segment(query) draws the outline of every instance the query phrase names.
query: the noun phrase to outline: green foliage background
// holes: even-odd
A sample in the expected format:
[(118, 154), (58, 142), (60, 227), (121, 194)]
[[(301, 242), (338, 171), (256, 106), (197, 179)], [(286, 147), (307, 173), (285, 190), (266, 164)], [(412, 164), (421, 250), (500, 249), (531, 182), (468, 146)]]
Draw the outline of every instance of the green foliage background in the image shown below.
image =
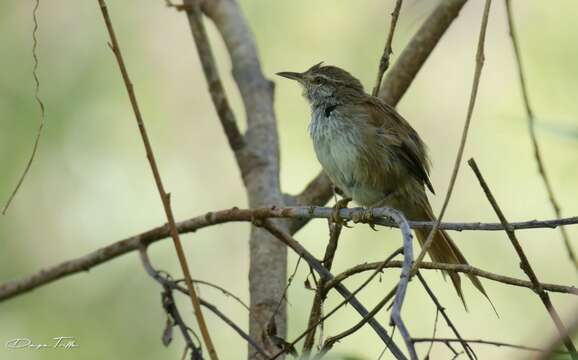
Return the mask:
[[(163, 223), (165, 219), (114, 59), (106, 45), (107, 38), (97, 2), (53, 0), (41, 2), (39, 44), (41, 95), (47, 107), (46, 125), (36, 161), (7, 216), (0, 217), (0, 282), (16, 279)], [(151, 1), (109, 1), (110, 9), (135, 87), (177, 218), (182, 220), (212, 210), (247, 205), (240, 177), (213, 109), (184, 15), (165, 8), (163, 0)], [(166, 349), (159, 341), (165, 319), (160, 304), (160, 288), (143, 272), (137, 254), (129, 254), (85, 273), (73, 276), (0, 304), (0, 343), (23, 336), (39, 344), (57, 336), (74, 336), (80, 347), (73, 350), (0, 350), (1, 359), (179, 359), (183, 344), (179, 337)], [(273, 76), (275, 71), (302, 70), (322, 60), (348, 69), (362, 80), (368, 90), (372, 87), (393, 4), (379, 0), (301, 0), (283, 1), (241, 0), (241, 4), (254, 31), (266, 75), (276, 82), (276, 103), (282, 154), (281, 182), (286, 193), (297, 193), (320, 170), (307, 135), (308, 109), (296, 85)], [(513, 1), (531, 97), (540, 124), (538, 133), (552, 181), (565, 215), (578, 215), (576, 181), (578, 177), (577, 100), (578, 27), (575, 20), (576, 2), (557, 0), (555, 5), (537, 1)], [(495, 1), (490, 19), (481, 87), (465, 157), (475, 157), (510, 220), (551, 218), (553, 214), (534, 163), (508, 34), (503, 2)], [(429, 146), (433, 163), (432, 181), (438, 194), (445, 193), (466, 112), (474, 65), (474, 56), (483, 1), (469, 2), (399, 105), (399, 110), (421, 134)], [(20, 175), (29, 154), (38, 121), (38, 109), (33, 100), (31, 41), (32, 1), (2, 1), (0, 9), (0, 200), (6, 199)], [(555, 329), (544, 309), (532, 291), (484, 281), (489, 293), (500, 314), (500, 319), (469, 284), (465, 290), (471, 311), (466, 314), (452, 288), (437, 272), (425, 274), (464, 336), (539, 346)], [(183, 236), (194, 276), (219, 284), (248, 300), (248, 224), (229, 224)], [(576, 274), (566, 256), (558, 230), (538, 230), (518, 233), (542, 281), (576, 286)], [(453, 235), (471, 263), (493, 272), (525, 278), (504, 233), (463, 232)], [(361, 225), (344, 231), (334, 268), (338, 270), (361, 262), (381, 260), (400, 244), (395, 230), (372, 231)], [(467, 166), (463, 166), (446, 219), (454, 221), (497, 221)], [(431, 336), (435, 309), (417, 282), (411, 283), (403, 314), (413, 336)], [(435, 5), (434, 1), (406, 0), (394, 42), (394, 59)], [(302, 286), (307, 269), (302, 266), (289, 293), (290, 340), (305, 327), (312, 294)], [(371, 330), (365, 328), (336, 346), (334, 354), (353, 358), (376, 359), (382, 348)], [(247, 345), (210, 313), (206, 315), (222, 359), (243, 359)], [(241, 102), (230, 75), (230, 63), (213, 25), (208, 25), (222, 75), (241, 124), (245, 121)], [(316, 254), (323, 253), (327, 225), (319, 220), (298, 234), (298, 239)], [(169, 240), (152, 247), (150, 254), (156, 266), (178, 275), (179, 268)], [(246, 313), (239, 305), (208, 288), (200, 292), (237, 322), (246, 325)], [(368, 306), (377, 302), (400, 275), (393, 269), (360, 296)], [(333, 335), (358, 319), (349, 307), (328, 321), (324, 335)], [(525, 358), (528, 354), (501, 348), (478, 347), (479, 358)], [(576, 297), (552, 295), (563, 317), (576, 313)], [(447, 348), (436, 344), (432, 358), (450, 358)], [(179, 302), (191, 326), (194, 322), (188, 302)], [(568, 230), (578, 249), (578, 226)], [(438, 335), (451, 335), (444, 324), (440, 322)], [(438, 210), (442, 195), (431, 199)], [(297, 259), (290, 255), (290, 272)], [(348, 282), (353, 287), (365, 276)], [(389, 323), (383, 313), (378, 320)], [(339, 300), (332, 296), (329, 306)]]

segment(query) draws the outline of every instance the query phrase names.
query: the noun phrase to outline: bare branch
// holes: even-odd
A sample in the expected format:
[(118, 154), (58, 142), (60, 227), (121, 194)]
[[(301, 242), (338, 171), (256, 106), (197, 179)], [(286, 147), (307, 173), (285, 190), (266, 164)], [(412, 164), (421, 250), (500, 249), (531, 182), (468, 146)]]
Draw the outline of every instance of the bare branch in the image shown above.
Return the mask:
[[(163, 225), (113, 243), (78, 258), (72, 259), (39, 271), (27, 277), (0, 285), (0, 301), (6, 300), (70, 275), (85, 271), (129, 252), (137, 250), (141, 243), (148, 245), (161, 240), (170, 236), (168, 225)], [(190, 233), (209, 226), (231, 222), (250, 222), (256, 219), (275, 218), (301, 219), (320, 218), (329, 218), (333, 212), (333, 208), (309, 207), (297, 207), (277, 208), (240, 209), (236, 208), (212, 212), (177, 223), (176, 225), (178, 233)], [(567, 225), (578, 224), (578, 217), (559, 220), (529, 221), (509, 224), (514, 229), (552, 228), (562, 223)], [(504, 230), (503, 225), (494, 223), (486, 224), (477, 223), (442, 223), (439, 228), (449, 230)], [(358, 208), (354, 209), (341, 209), (339, 214), (341, 218), (349, 220), (353, 218), (359, 218), (364, 209)], [(408, 222), (412, 228), (431, 228), (434, 224), (430, 222)], [(377, 225), (381, 225), (383, 219), (375, 217), (382, 209), (376, 208), (371, 222)], [(389, 220), (383, 222), (385, 226), (397, 226)], [(491, 279), (487, 274), (475, 274)], [(459, 271), (459, 269), (449, 269)]]
[[(426, 292), (435, 304), (436, 308), (436, 317), (437, 319), (437, 314), (441, 313), (445, 321), (459, 341), (463, 348), (465, 353), (468, 357), (468, 358), (473, 360), (476, 357), (474, 352), (469, 345), (465, 342), (455, 326), (447, 314), (444, 307), (441, 304), (438, 299), (429, 286), (419, 271), (416, 274), (420, 282), (424, 288)], [(434, 336), (435, 334), (435, 326), (434, 328)], [(431, 346), (428, 352), (431, 351)], [(415, 342), (415, 338), (413, 341)]]
[[(453, 271), (467, 274), (471, 274), (508, 285), (527, 288), (533, 290), (533, 284), (529, 281), (514, 278), (489, 272), (469, 265), (461, 264), (448, 264), (442, 263), (422, 262), (419, 269), (422, 270), (436, 270)], [(355, 266), (335, 276), (335, 279), (327, 283), (326, 287), (326, 291), (333, 287), (336, 283), (340, 283), (346, 279), (356, 274), (376, 269), (383, 265), (383, 268), (398, 268), (402, 267), (402, 262), (398, 261), (391, 261), (384, 265), (383, 262), (366, 263)], [(547, 291), (574, 295), (578, 295), (578, 288), (571, 286), (567, 286), (545, 283), (541, 283), (542, 288)]]
[[(179, 286), (178, 281), (173, 281), (169, 275), (163, 276), (160, 271), (156, 270), (152, 265), (146, 251), (146, 246), (144, 245), (139, 248), (140, 257), (144, 267), (148, 274), (158, 282), (167, 290), (176, 290), (190, 297), (189, 291), (185, 287)], [(199, 298), (201, 305), (207, 308), (227, 324), (262, 355), (269, 359), (270, 355), (263, 350), (256, 341), (247, 334), (230, 319), (223, 314), (216, 306), (200, 298)], [(206, 285), (213, 286), (227, 294), (229, 296), (237, 297), (219, 287), (209, 283), (203, 282)], [(245, 306), (242, 301), (238, 300), (240, 302)], [(184, 332), (182, 336), (186, 336)], [(182, 323), (182, 318), (179, 322)]]
[[(517, 66), (521, 90), (527, 116), (528, 122), (529, 133), (533, 148), (534, 154), (540, 175), (542, 178), (551, 204), (557, 218), (561, 218), (561, 210), (557, 201), (543, 162), (536, 134), (535, 129), (535, 117), (531, 107), (525, 78), (523, 70), (522, 62), (514, 23), (510, 0), (506, 0), (506, 10), (510, 35), (512, 43)], [(578, 261), (570, 241), (568, 233), (564, 227), (560, 227), (561, 234), (570, 260), (574, 266), (578, 271)]]
[(432, 244), (435, 235), (439, 229), (439, 225), (444, 215), (450, 200), (461, 164), (471, 120), (476, 102), (480, 79), (485, 57), (484, 52), (484, 46), (487, 27), (491, 3), (491, 0), (486, 0), (480, 28), (476, 56), (476, 63), (473, 82), (471, 92), (468, 108), (460, 143), (447, 191), (443, 204), (435, 223), (428, 236), (427, 240), (423, 243), (421, 252), (417, 257), (413, 269), (413, 274), (416, 271)]
[[(308, 334), (314, 329), (338, 311), (338, 310), (349, 302), (349, 298), (355, 296), (364, 288), (380, 273), (384, 266), (380, 266), (382, 267), (377, 267), (373, 273), (356, 289), (352, 293), (350, 297), (346, 298), (329, 312), (323, 316), (315, 323), (311, 325), (294, 340), (291, 344), (293, 345), (297, 344), (300, 340)], [(390, 254), (386, 260), (381, 264), (387, 264), (394, 258), (403, 252), (403, 248), (399, 248), (399, 249)], [(324, 292), (324, 297), (331, 288), (325, 287)], [(330, 280), (330, 281), (335, 283), (334, 280)], [(387, 350), (387, 346), (385, 349)]]
[[(332, 279), (333, 275), (312, 255), (301, 245), (288, 234), (284, 232), (277, 227), (268, 219), (259, 221), (260, 225), (304, 259), (320, 276), (328, 281)], [(396, 359), (407, 359), (393, 341), (386, 331), (373, 317), (345, 286), (341, 284), (336, 284), (335, 288), (340, 295), (348, 301), (351, 305), (370, 325), (390, 350)], [(278, 353), (274, 358), (282, 354)]]
[(110, 39), (110, 46), (115, 56), (125, 85), (145, 149), (150, 167), (152, 171), (155, 183), (163, 205), (174, 246), (184, 275), (196, 318), (206, 347), (212, 360), (217, 360), (218, 358), (205, 322), (196, 292), (193, 286), (189, 269), (176, 226), (170, 202), (170, 195), (165, 191), (155, 158), (136, 97), (133, 87), (129, 77), (108, 11), (105, 0), (98, 0), (105, 23)]
[[(199, 52), (214, 104), (230, 143), (235, 153), (251, 207), (267, 206), (271, 204), (283, 204), (283, 197), (280, 190), (279, 175), (279, 149), (275, 114), (273, 110), (273, 83), (266, 79), (262, 72), (254, 38), (236, 0), (215, 0), (211, 1), (183, 0), (184, 5), (180, 8), (186, 11), (193, 35)], [(250, 239), (250, 269), (249, 273), (251, 304), (250, 334), (258, 340), (266, 330), (259, 325), (266, 323), (275, 310), (276, 299), (282, 296), (287, 274), (287, 263), (286, 248), (261, 229), (252, 227)], [(217, 74), (215, 64), (201, 19), (200, 10), (212, 20), (223, 39), (231, 59), (233, 70), (233, 76), (240, 91), (246, 112), (247, 130), (242, 142), (231, 110), (226, 100), (223, 89)], [(284, 305), (277, 316), (279, 336), (284, 337), (286, 332), (286, 310)], [(249, 358), (259, 358), (252, 353), (253, 349), (249, 348)]]
[(482, 188), (488, 200), (492, 206), (498, 217), (506, 229), (505, 231), (509, 238), (520, 259), (520, 266), (530, 279), (534, 290), (538, 295), (546, 308), (557, 328), (561, 336), (564, 340), (564, 344), (570, 353), (573, 359), (578, 359), (578, 354), (574, 345), (565, 327), (553, 305), (547, 292), (543, 289), (520, 244), (515, 234), (514, 230), (509, 227), (509, 224), (484, 179), (473, 157), (468, 162), (479, 181)]
[(390, 28), (383, 53), (381, 57), (376, 80), (375, 85), (372, 91), (372, 96), (378, 96), (379, 91), (381, 87), (383, 76), (389, 67), (390, 61), (390, 56), (392, 53), (392, 43), (395, 30), (401, 8), (403, 0), (397, 0), (394, 10), (391, 15), (391, 21)]
[[(510, 344), (504, 342), (492, 341), (477, 339), (468, 339), (464, 340), (448, 338), (413, 338), (414, 343), (429, 343), (440, 342), (446, 344), (454, 342), (458, 342), (463, 341), (469, 344), (475, 344), (490, 345), (500, 347), (507, 347), (522, 350), (537, 352), (546, 352), (546, 350), (538, 348), (521, 345)], [(561, 352), (557, 351), (556, 354), (569, 354), (566, 352)]]
[[(325, 299), (326, 292), (324, 290), (326, 283), (326, 279), (322, 277), (317, 285), (313, 301), (311, 308), (307, 327), (311, 329), (306, 335), (302, 351), (302, 356), (304, 360), (308, 359), (315, 340), (316, 329), (318, 324), (322, 314), (322, 306)], [(342, 230), (342, 225), (337, 223), (333, 223), (329, 220), (328, 222), (330, 235), (323, 259), (323, 264), (330, 272), (335, 254), (337, 249), (339, 237)]]

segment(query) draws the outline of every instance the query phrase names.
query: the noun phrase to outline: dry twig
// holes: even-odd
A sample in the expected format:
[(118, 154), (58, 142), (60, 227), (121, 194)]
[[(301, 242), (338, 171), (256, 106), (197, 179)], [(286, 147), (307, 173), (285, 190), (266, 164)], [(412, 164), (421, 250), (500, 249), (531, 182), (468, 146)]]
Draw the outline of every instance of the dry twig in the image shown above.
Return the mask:
[(546, 308), (556, 326), (565, 345), (574, 360), (578, 359), (578, 354), (574, 345), (568, 334), (567, 330), (565, 327), (552, 303), (548, 294), (542, 287), (521, 246), (515, 234), (514, 230), (509, 227), (509, 224), (484, 179), (473, 157), (468, 162), (479, 181), (482, 188), (487, 198), (498, 217), (506, 229), (505, 231), (509, 238), (520, 260), (520, 266), (530, 279), (532, 283), (534, 290), (538, 295)]
[(196, 318), (207, 350), (212, 360), (217, 360), (218, 357), (205, 322), (196, 292), (194, 288), (184, 252), (176, 226), (170, 202), (170, 195), (165, 191), (155, 158), (140, 110), (133, 87), (128, 74), (115, 33), (108, 11), (105, 0), (98, 0), (105, 23), (110, 39), (109, 45), (114, 53), (125, 85), (145, 149), (147, 157), (163, 206), (166, 216), (176, 252), (182, 269), (190, 296)]
[(11, 203), (21, 186), (30, 169), (36, 155), (45, 121), (45, 106), (39, 95), (40, 89), (40, 82), (38, 76), (38, 67), (39, 63), (37, 53), (37, 49), (38, 41), (37, 36), (39, 27), (38, 22), (38, 11), (40, 3), (40, 0), (35, 0), (33, 11), (33, 21), (34, 27), (32, 33), (33, 43), (32, 47), (33, 65), (32, 73), (35, 85), (34, 90), (34, 97), (40, 109), (40, 118), (35, 139), (33, 144), (32, 151), (24, 170), (19, 179), (16, 185), (5, 204), (2, 210), (2, 215), (5, 215)]
[(435, 223), (422, 247), (420, 254), (416, 258), (412, 272), (415, 273), (433, 242), (434, 236), (437, 232), (441, 221), (444, 215), (450, 200), (460, 167), (464, 151), (469, 128), (476, 101), (480, 78), (485, 58), (484, 49), (485, 38), (491, 4), (491, 0), (486, 0), (483, 13), (476, 54), (476, 63), (472, 88), (466, 117), (458, 151), (454, 165), (447, 192), (441, 209)]
[[(519, 47), (513, 17), (510, 0), (506, 0), (506, 10), (510, 35), (512, 42), (515, 57), (516, 61), (522, 95), (528, 122), (529, 133), (539, 173), (542, 178), (551, 204), (558, 219), (561, 219), (561, 210), (557, 201), (543, 162), (535, 130), (535, 117), (532, 109), (530, 105), (529, 96), (525, 79)], [(578, 269), (578, 261), (570, 241), (568, 233), (564, 227), (559, 227), (566, 249), (569, 258), (577, 271)]]
[(390, 28), (383, 53), (380, 59), (379, 67), (375, 85), (372, 91), (372, 96), (378, 96), (379, 91), (381, 87), (383, 76), (389, 67), (390, 61), (390, 57), (392, 53), (392, 43), (395, 30), (400, 12), (403, 0), (397, 0), (394, 10), (391, 14), (391, 19)]

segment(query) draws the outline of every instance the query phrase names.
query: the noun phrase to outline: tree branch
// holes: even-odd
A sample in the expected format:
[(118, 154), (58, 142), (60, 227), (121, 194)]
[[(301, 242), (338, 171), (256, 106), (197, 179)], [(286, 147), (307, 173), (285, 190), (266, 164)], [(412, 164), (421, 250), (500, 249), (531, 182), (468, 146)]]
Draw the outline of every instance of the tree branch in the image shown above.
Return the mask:
[[(509, 285), (531, 289), (533, 290), (533, 284), (529, 281), (514, 278), (489, 272), (469, 265), (461, 264), (451, 264), (427, 262), (422, 262), (419, 269), (422, 270), (437, 270), (452, 271), (479, 276), (487, 279)], [(366, 263), (358, 265), (346, 270), (335, 276), (335, 279), (327, 283), (326, 288), (326, 292), (330, 289), (337, 283), (341, 283), (346, 279), (356, 274), (371, 270), (376, 269), (383, 265), (383, 268), (398, 268), (402, 267), (402, 261), (391, 261), (387, 263), (379, 262)], [(567, 286), (545, 283), (541, 283), (541, 287), (547, 291), (574, 295), (578, 295), (578, 288), (571, 286)]]
[(498, 217), (506, 229), (505, 231), (509, 238), (520, 260), (520, 266), (530, 279), (534, 290), (538, 295), (546, 308), (557, 328), (561, 336), (564, 340), (565, 345), (574, 360), (578, 359), (578, 354), (574, 345), (565, 327), (552, 303), (548, 294), (541, 286), (536, 274), (533, 269), (515, 234), (514, 230), (510, 228), (508, 222), (496, 201), (480, 171), (473, 157), (468, 163), (478, 179), (481, 186), (487, 198)]
[[(543, 162), (535, 130), (535, 117), (530, 104), (528, 92), (522, 64), (521, 56), (516, 33), (514, 23), (510, 0), (506, 0), (506, 10), (510, 35), (512, 42), (518, 72), (521, 91), (528, 121), (529, 133), (533, 148), (534, 154), (540, 175), (543, 181), (551, 204), (557, 218), (561, 218), (561, 210), (557, 201)], [(560, 227), (561, 234), (567, 251), (568, 257), (577, 271), (578, 269), (578, 261), (570, 241), (569, 236), (564, 227)]]
[[(212, 20), (223, 39), (231, 59), (233, 76), (240, 91), (246, 112), (247, 129), (241, 151), (235, 152), (251, 207), (268, 206), (272, 204), (283, 204), (279, 178), (279, 148), (275, 115), (273, 109), (273, 84), (263, 76), (254, 38), (236, 0), (215, 0), (211, 1), (183, 0), (184, 6), (199, 52), (209, 87), (219, 89), (218, 93), (212, 91), (212, 98), (232, 148), (236, 151), (239, 137), (231, 111), (224, 96), (224, 92), (216, 74), (216, 67), (210, 51), (202, 23), (199, 9)], [(287, 263), (286, 248), (261, 229), (252, 226), (250, 238), (250, 271), (249, 275), (251, 303), (250, 332), (252, 337), (261, 340), (265, 330), (260, 325), (266, 323), (275, 310), (276, 299), (282, 296), (287, 274)], [(286, 311), (284, 305), (277, 315), (277, 330), (280, 337), (285, 337), (286, 329)], [(252, 348), (249, 348), (249, 358), (258, 359)], [(265, 347), (272, 346), (266, 350), (274, 351), (274, 344), (260, 344)]]
[(153, 174), (154, 179), (166, 216), (170, 232), (180, 265), (189, 291), (194, 313), (206, 347), (209, 354), (212, 360), (218, 360), (218, 357), (205, 322), (197, 295), (193, 285), (185, 254), (179, 237), (179, 233), (176, 226), (170, 202), (170, 195), (165, 191), (157, 164), (136, 97), (115, 33), (108, 11), (107, 7), (104, 0), (98, 0), (105, 23), (110, 39), (109, 45), (113, 52), (119, 67), (130, 101), (144, 146), (149, 164)]
[(466, 117), (458, 150), (447, 190), (442, 207), (432, 228), (426, 240), (422, 245), (421, 251), (417, 257), (413, 267), (412, 276), (419, 266), (432, 244), (439, 227), (449, 203), (461, 164), (470, 125), (476, 101), (483, 65), (485, 60), (484, 49), (485, 39), (489, 15), (491, 4), (491, 0), (486, 0), (483, 13), (477, 46), (476, 57), (476, 63), (473, 82)]
[(397, 0), (394, 10), (391, 15), (391, 20), (389, 33), (386, 42), (382, 56), (381, 55), (376, 81), (374, 87), (372, 91), (372, 96), (378, 96), (381, 86), (382, 79), (384, 74), (389, 67), (390, 61), (390, 56), (392, 53), (392, 43), (395, 30), (397, 23), (403, 0)]
[[(0, 302), (33, 290), (57, 280), (80, 272), (87, 271), (96, 266), (138, 249), (141, 243), (147, 245), (161, 240), (170, 236), (168, 225), (163, 225), (113, 243), (109, 245), (98, 249), (78, 258), (66, 261), (39, 271), (22, 279), (9, 282), (0, 285)], [(176, 223), (178, 233), (190, 233), (209, 226), (231, 222), (250, 222), (256, 219), (275, 218), (300, 219), (329, 218), (333, 212), (333, 208), (307, 207), (290, 207), (286, 208), (231, 209), (212, 212)], [(570, 225), (578, 225), (578, 217), (568, 219), (539, 221), (535, 220), (509, 224), (514, 229), (530, 229), (542, 227), (551, 228), (561, 224)], [(440, 229), (453, 230), (504, 230), (503, 226), (495, 223), (486, 224), (475, 222), (477, 223), (440, 223)], [(361, 213), (366, 211), (360, 208), (354, 209), (342, 209), (339, 216), (345, 219), (359, 218)], [(413, 222), (408, 222), (412, 228), (431, 228), (434, 224), (430, 222)], [(390, 221), (386, 221), (375, 217), (370, 221), (377, 225), (396, 226)], [(480, 273), (474, 273), (483, 277), (491, 278)], [(423, 263), (421, 269), (425, 267), (427, 263)], [(376, 208), (374, 214), (381, 210)]]

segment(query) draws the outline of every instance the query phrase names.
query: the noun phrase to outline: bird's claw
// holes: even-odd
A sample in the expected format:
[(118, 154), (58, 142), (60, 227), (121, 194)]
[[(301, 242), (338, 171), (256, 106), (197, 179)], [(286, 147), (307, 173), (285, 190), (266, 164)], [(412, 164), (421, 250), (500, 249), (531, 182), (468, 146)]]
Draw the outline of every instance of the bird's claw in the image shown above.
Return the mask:
[(336, 202), (336, 204), (334, 205), (332, 213), (329, 220), (333, 223), (350, 228), (352, 227), (347, 224), (347, 220), (345, 220), (341, 217), (339, 213), (341, 209), (347, 208), (348, 203), (352, 200), (351, 198), (347, 197), (345, 197)]
[(378, 231), (375, 226), (373, 222), (374, 216), (373, 218), (373, 213), (372, 208), (368, 208), (363, 210), (352, 215), (352, 221), (357, 224), (358, 223), (365, 223), (369, 225), (372, 230), (377, 231)]

